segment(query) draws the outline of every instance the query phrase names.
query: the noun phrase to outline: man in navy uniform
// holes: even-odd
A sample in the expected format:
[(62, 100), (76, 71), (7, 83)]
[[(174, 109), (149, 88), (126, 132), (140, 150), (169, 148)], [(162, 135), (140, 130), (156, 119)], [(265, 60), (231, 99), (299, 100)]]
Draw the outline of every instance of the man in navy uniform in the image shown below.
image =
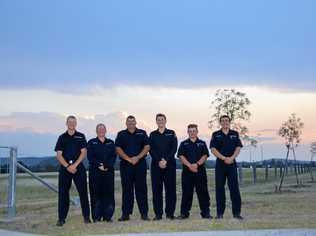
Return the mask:
[(185, 219), (189, 217), (192, 204), (194, 188), (195, 188), (197, 195), (199, 203), (201, 217), (207, 219), (211, 219), (210, 210), (210, 200), (207, 183), (207, 178), (205, 166), (205, 162), (209, 156), (209, 152), (206, 143), (198, 138), (198, 126), (195, 124), (189, 124), (188, 127), (188, 132), (189, 138), (181, 142), (178, 152), (178, 156), (181, 161), (183, 165), (182, 176), (182, 190), (181, 213), (178, 219)]
[(166, 205), (165, 209), (166, 217), (169, 219), (174, 219), (174, 215), (176, 204), (176, 165), (175, 156), (177, 149), (177, 139), (176, 135), (174, 131), (166, 128), (166, 116), (163, 114), (156, 114), (156, 122), (158, 126), (158, 129), (150, 133), (150, 154), (152, 158), (151, 165), (152, 195), (153, 193), (153, 204), (155, 216), (154, 220), (161, 220), (163, 213), (163, 185), (165, 188), (165, 199)]
[(210, 144), (211, 151), (216, 158), (216, 167), (215, 171), (216, 191), (217, 215), (217, 219), (222, 219), (224, 214), (226, 204), (225, 191), (225, 184), (227, 179), (232, 205), (232, 212), (234, 218), (242, 220), (244, 218), (240, 215), (241, 211), (241, 198), (239, 189), (237, 169), (237, 165), (235, 159), (239, 155), (242, 144), (238, 132), (230, 129), (230, 117), (226, 115), (220, 116), (220, 121), (221, 129), (213, 133)]
[(96, 126), (97, 137), (92, 139), (88, 141), (87, 155), (89, 162), (89, 183), (90, 191), (92, 188), (93, 193), (89, 193), (92, 195), (93, 199), (91, 198), (92, 217), (94, 222), (103, 220), (104, 221), (110, 222), (112, 218), (115, 209), (114, 186), (114, 166), (116, 158), (116, 153), (115, 146), (114, 142), (106, 137), (106, 126), (101, 123)]
[(55, 147), (55, 151), (57, 152), (57, 160), (59, 161), (60, 165), (58, 181), (58, 187), (59, 191), (58, 196), (58, 217), (57, 226), (63, 226), (69, 210), (69, 205), (70, 201), (69, 196), (69, 192), (73, 179), (76, 186), (77, 190), (79, 194), (83, 217), (85, 223), (91, 223), (89, 216), (90, 213), (88, 196), (87, 189), (87, 179), (86, 170), (82, 162), (86, 156), (86, 148), (87, 144), (86, 140), (85, 135), (75, 130), (77, 123), (76, 117), (72, 116), (68, 116), (66, 122), (67, 127), (67, 131), (61, 135), (59, 137)]
[(149, 220), (148, 215), (148, 207), (147, 184), (147, 164), (145, 159), (150, 148), (148, 136), (145, 131), (136, 127), (136, 121), (135, 117), (131, 115), (127, 117), (126, 122), (127, 129), (120, 131), (117, 136), (115, 142), (117, 154), (121, 157), (120, 168), (122, 191), (122, 215), (119, 219), (119, 221), (128, 221), (133, 211), (134, 199), (134, 192), (135, 190), (136, 199), (142, 220)]

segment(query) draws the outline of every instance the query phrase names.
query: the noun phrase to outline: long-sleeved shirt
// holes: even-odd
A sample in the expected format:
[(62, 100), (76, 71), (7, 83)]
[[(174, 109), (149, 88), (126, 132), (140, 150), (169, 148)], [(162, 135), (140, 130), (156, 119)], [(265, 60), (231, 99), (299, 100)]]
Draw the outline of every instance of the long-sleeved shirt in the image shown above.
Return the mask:
[(102, 163), (104, 167), (105, 168), (113, 168), (116, 160), (116, 154), (114, 141), (106, 138), (104, 142), (103, 142), (98, 138), (94, 138), (90, 140), (89, 140), (87, 148), (87, 155), (89, 162), (89, 166), (94, 168), (98, 168)]

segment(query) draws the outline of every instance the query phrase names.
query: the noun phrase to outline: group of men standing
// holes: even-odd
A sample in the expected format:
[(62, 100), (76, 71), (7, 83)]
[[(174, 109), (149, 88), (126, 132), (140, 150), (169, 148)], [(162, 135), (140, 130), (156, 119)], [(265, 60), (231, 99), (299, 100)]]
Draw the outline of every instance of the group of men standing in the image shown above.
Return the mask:
[[(153, 205), (155, 216), (152, 220), (161, 220), (165, 212), (166, 219), (175, 220), (175, 213), (177, 197), (176, 188), (176, 154), (183, 164), (181, 179), (182, 194), (180, 214), (176, 219), (185, 219), (189, 217), (192, 204), (194, 188), (197, 194), (200, 210), (201, 218), (211, 219), (210, 208), (210, 198), (208, 188), (205, 162), (209, 156), (209, 152), (206, 142), (198, 138), (198, 127), (195, 123), (187, 126), (188, 138), (180, 143), (179, 148), (177, 137), (174, 131), (166, 128), (167, 119), (164, 114), (158, 113), (156, 117), (157, 129), (150, 133), (149, 138), (144, 130), (137, 128), (135, 116), (128, 116), (126, 120), (126, 128), (118, 133), (115, 141), (106, 137), (106, 126), (101, 123), (96, 126), (97, 137), (86, 142), (85, 136), (76, 130), (77, 121), (75, 116), (66, 117), (67, 131), (59, 136), (55, 149), (60, 165), (58, 183), (59, 187), (58, 204), (58, 217), (57, 226), (64, 226), (69, 208), (69, 191), (73, 180), (79, 194), (83, 217), (85, 223), (91, 223), (86, 170), (83, 164), (83, 160), (87, 155), (89, 162), (89, 187), (92, 219), (94, 223), (101, 220), (111, 222), (115, 209), (114, 186), (114, 167), (116, 156), (120, 156), (120, 173), (122, 189), (122, 214), (118, 221), (128, 221), (133, 213), (134, 197), (135, 197), (142, 220), (149, 221), (148, 214), (147, 166), (146, 157), (149, 152), (152, 158), (150, 167), (152, 185)], [(225, 207), (225, 185), (227, 179), (232, 205), (233, 218), (241, 219), (241, 199), (239, 190), (236, 160), (242, 146), (238, 132), (230, 130), (230, 118), (225, 115), (220, 118), (221, 129), (213, 133), (210, 144), (211, 153), (216, 157), (215, 179), (216, 187), (217, 220), (223, 218)], [(165, 192), (165, 209), (163, 209), (163, 188)]]

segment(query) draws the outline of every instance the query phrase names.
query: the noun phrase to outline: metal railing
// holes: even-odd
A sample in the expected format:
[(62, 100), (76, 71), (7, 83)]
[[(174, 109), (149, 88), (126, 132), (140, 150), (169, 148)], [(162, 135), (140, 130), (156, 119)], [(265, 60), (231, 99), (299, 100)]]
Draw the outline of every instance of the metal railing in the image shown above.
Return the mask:
[[(9, 168), (8, 169), (8, 185), (7, 206), (7, 218), (10, 219), (15, 217), (16, 215), (16, 182), (17, 168), (21, 169), (23, 171), (28, 174), (36, 180), (38, 181), (50, 190), (56, 193), (58, 193), (58, 188), (52, 184), (51, 184), (47, 182), (42, 178), (35, 174), (30, 170), (29, 169), (18, 162), (17, 161), (18, 148), (16, 147), (4, 146), (0, 146), (0, 149), (9, 149), (9, 153), (8, 164)], [(73, 205), (78, 205), (78, 201), (76, 199), (72, 198), (70, 200)]]
[(8, 218), (12, 218), (15, 217), (16, 213), (16, 180), (17, 164), (16, 166), (17, 160), (17, 147), (1, 146), (0, 147), (2, 149), (9, 149), (10, 156), (8, 160), (9, 160), (9, 166), (8, 185), (7, 205), (7, 214)]

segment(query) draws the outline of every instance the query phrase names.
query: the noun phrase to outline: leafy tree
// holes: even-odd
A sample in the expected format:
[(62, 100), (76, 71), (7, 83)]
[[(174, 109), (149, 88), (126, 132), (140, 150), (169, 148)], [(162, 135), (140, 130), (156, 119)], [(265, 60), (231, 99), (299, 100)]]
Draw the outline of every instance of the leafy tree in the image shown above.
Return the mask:
[(209, 122), (209, 128), (212, 129), (219, 126), (218, 122), (221, 115), (228, 115), (231, 119), (232, 128), (240, 132), (241, 138), (247, 137), (247, 133), (248, 131), (247, 127), (243, 123), (244, 121), (248, 121), (252, 115), (248, 109), (250, 101), (244, 92), (237, 91), (234, 89), (220, 89), (216, 91), (214, 100), (211, 101), (211, 108), (214, 108), (215, 110), (214, 114), (211, 116), (211, 120)]

